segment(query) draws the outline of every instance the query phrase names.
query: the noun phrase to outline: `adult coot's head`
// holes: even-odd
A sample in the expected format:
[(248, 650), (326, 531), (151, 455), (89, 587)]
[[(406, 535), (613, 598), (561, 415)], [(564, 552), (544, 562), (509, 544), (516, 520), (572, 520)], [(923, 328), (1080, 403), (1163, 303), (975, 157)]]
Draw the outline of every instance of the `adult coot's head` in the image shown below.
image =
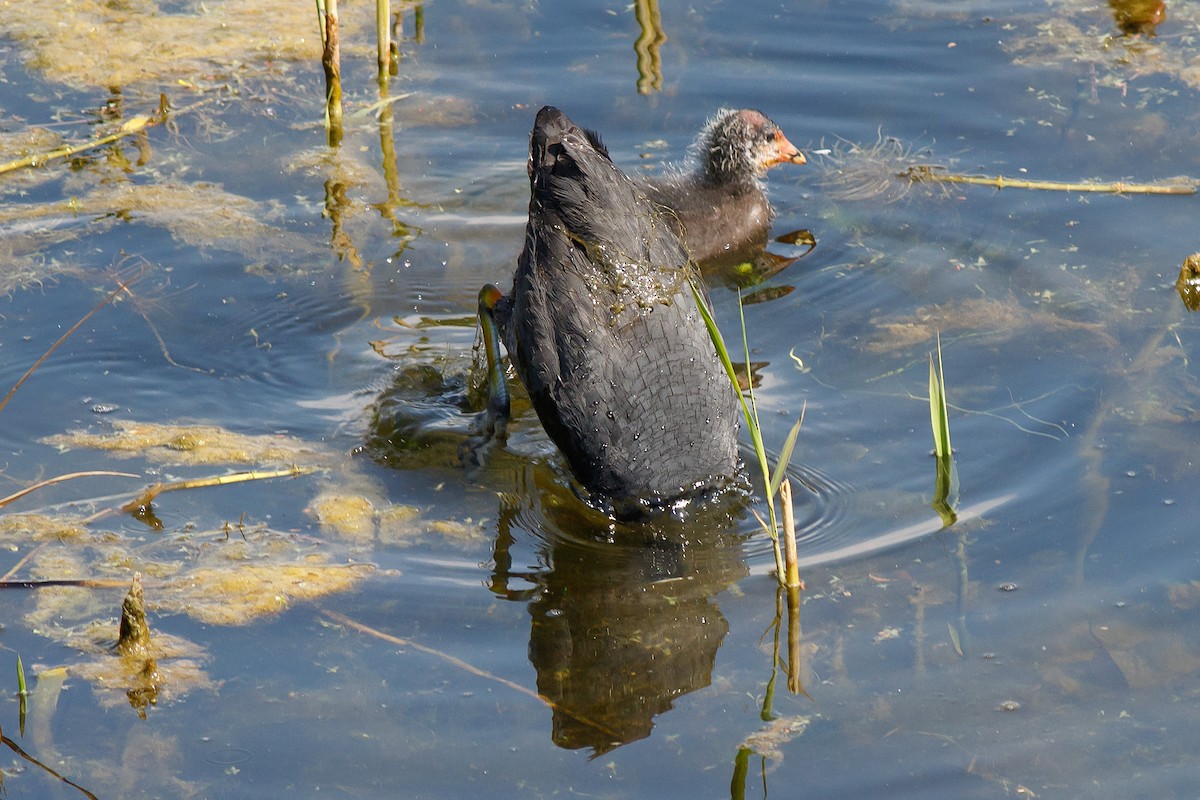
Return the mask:
[(531, 194), (524, 250), (520, 256), (511, 293), (495, 302), (495, 316), (511, 359), (545, 429), (563, 453), (576, 479), (599, 504), (626, 516), (725, 484), (738, 472), (736, 398), (715, 353), (692, 292), (693, 265), (680, 239), (678, 222), (614, 165), (597, 134), (578, 127), (557, 108), (539, 110), (530, 138), (529, 171)]

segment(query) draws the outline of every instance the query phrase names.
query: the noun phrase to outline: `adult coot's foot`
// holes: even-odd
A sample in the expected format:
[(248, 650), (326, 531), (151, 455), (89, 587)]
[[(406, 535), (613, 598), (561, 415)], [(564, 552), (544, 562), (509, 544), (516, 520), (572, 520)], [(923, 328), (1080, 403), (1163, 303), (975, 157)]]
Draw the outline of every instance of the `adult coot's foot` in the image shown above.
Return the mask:
[(786, 137), (778, 126), (761, 112), (750, 109), (721, 109), (709, 120), (692, 146), (692, 170), (645, 181), (643, 185), (651, 199), (673, 211), (683, 225), (685, 242), (696, 261), (706, 262), (751, 241), (764, 238), (773, 214), (761, 180), (769, 168), (782, 163), (805, 164), (806, 158)]
[[(709, 337), (692, 292), (693, 265), (679, 237), (678, 222), (614, 165), (596, 134), (580, 128), (558, 109), (546, 106), (538, 114), (531, 134), (529, 164), (531, 194), (525, 244), (509, 295), (485, 288), (480, 303), (486, 330), (493, 323), (546, 431), (562, 451), (576, 479), (598, 503), (623, 517), (725, 484), (738, 472), (736, 398)], [(506, 400), (494, 394), (487, 418), (491, 427), (507, 413)]]

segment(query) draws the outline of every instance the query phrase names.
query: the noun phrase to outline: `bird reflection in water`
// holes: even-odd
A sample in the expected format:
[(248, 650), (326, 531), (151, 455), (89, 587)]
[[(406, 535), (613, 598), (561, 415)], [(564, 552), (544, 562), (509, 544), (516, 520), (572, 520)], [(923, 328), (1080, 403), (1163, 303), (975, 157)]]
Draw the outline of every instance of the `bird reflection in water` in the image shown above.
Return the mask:
[[(553, 704), (552, 742), (566, 749), (590, 748), (594, 757), (649, 735), (657, 715), (670, 710), (677, 698), (710, 685), (715, 657), (729, 627), (715, 596), (748, 573), (730, 508), (690, 508), (686, 520), (670, 514), (632, 524), (613, 523), (568, 495), (549, 470), (532, 468), (525, 471), (527, 480), (541, 484), (502, 500), (490, 588), (507, 599), (527, 601), (531, 619), (529, 657), (537, 673), (537, 691)], [(538, 567), (531, 571), (513, 571), (511, 550), (515, 543), (536, 541)]]

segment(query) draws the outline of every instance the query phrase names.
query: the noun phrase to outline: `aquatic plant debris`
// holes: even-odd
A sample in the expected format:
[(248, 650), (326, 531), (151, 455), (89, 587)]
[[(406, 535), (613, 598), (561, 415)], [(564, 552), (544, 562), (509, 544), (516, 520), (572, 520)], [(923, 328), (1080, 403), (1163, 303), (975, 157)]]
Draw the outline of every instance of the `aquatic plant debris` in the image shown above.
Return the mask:
[(1029, 308), (1021, 304), (1015, 296), (1002, 298), (980, 297), (944, 304), (923, 306), (910, 315), (879, 318), (870, 321), (876, 330), (865, 345), (871, 351), (881, 353), (902, 352), (931, 339), (946, 331), (986, 331), (994, 341), (1002, 342), (1036, 329), (1059, 336), (1070, 334), (1084, 337), (1092, 347), (1116, 348), (1117, 342), (1111, 331), (1104, 323), (1074, 320), (1041, 307)]
[[(170, 111), (165, 94), (160, 96), (158, 111), (150, 114), (138, 114), (123, 121), (116, 131), (83, 143), (72, 145), (61, 145), (49, 150), (31, 152), (19, 158), (0, 165), (0, 175), (23, 168), (41, 166), (53, 160), (69, 158), (92, 149), (98, 148), (165, 122)], [(216, 100), (215, 95), (192, 104), (192, 108)]]
[(1196, 181), (1188, 178), (1148, 183), (1127, 182), (1123, 181), (1107, 182), (1083, 181), (1077, 182), (1018, 179), (997, 175), (993, 177), (950, 173), (941, 167), (929, 165), (913, 165), (902, 171), (898, 177), (915, 182), (935, 182), (969, 184), (992, 187), (996, 189), (1012, 188), (1089, 193), (1190, 195), (1197, 194)]
[(309, 503), (305, 511), (316, 519), (324, 532), (357, 544), (370, 544), (375, 542), (387, 546), (406, 547), (423, 540), (434, 540), (464, 547), (471, 547), (487, 540), (483, 520), (428, 519), (416, 506), (392, 503), (381, 497), (369, 497), (340, 488), (331, 488), (321, 493)]
[(762, 757), (774, 760), (783, 759), (782, 746), (805, 733), (813, 718), (805, 715), (794, 715), (792, 716), (782, 716), (769, 721), (760, 730), (746, 737), (743, 745)]
[(1125, 88), (1127, 81), (1152, 75), (1163, 75), (1176, 79), (1193, 88), (1200, 88), (1200, 56), (1196, 34), (1200, 29), (1200, 9), (1194, 3), (1171, 3), (1168, 22), (1171, 30), (1182, 35), (1156, 38), (1148, 33), (1124, 33), (1110, 14), (1097, 13), (1097, 4), (1085, 0), (1050, 0), (1050, 19), (1042, 11), (1034, 17), (1037, 21), (1032, 27), (1022, 26), (1016, 34), (1005, 38), (1001, 46), (1014, 57), (1015, 63), (1033, 67), (1069, 65), (1094, 67), (1097, 72), (1095, 80), (1099, 87)]
[(154, 183), (138, 184), (117, 180), (106, 180), (104, 174), (87, 173), (81, 177), (89, 183), (66, 199), (36, 204), (21, 201), (0, 205), (0, 224), (8, 229), (35, 224), (41, 226), (37, 234), (30, 234), (28, 247), (38, 253), (45, 245), (46, 232), (61, 224), (69, 227), (55, 233), (59, 238), (72, 238), (82, 226), (91, 234), (101, 233), (117, 225), (132, 222), (163, 228), (179, 241), (192, 247), (224, 250), (241, 254), (248, 262), (247, 269), (284, 269), (290, 262), (301, 263), (318, 260), (322, 250), (307, 238), (272, 224), (283, 217), (279, 209), (230, 192), (211, 182), (187, 182), (170, 178), (159, 178)]
[(347, 591), (374, 571), (374, 566), (369, 564), (331, 564), (322, 556), (315, 553), (296, 563), (279, 563), (268, 560), (257, 564), (235, 564), (194, 570), (169, 583), (161, 603), (162, 609), (183, 612), (204, 623), (230, 626), (245, 625), (264, 616), (280, 613), (298, 602), (309, 602), (331, 594)]
[[(131, 566), (150, 578), (152, 597), (147, 605), (159, 612), (183, 613), (207, 624), (243, 625), (290, 608), (295, 602), (305, 602), (348, 590), (374, 572), (375, 566), (332, 553), (324, 544), (256, 526), (247, 536), (230, 538), (218, 531), (162, 536), (132, 551), (128, 542), (105, 532), (79, 531), (75, 538), (61, 542), (50, 540), (33, 557), (27, 570), (35, 578), (49, 577), (80, 582), (78, 586), (45, 585), (37, 591), (24, 621), (32, 630), (50, 638), (70, 641), (86, 632), (100, 614), (112, 618), (103, 590), (95, 588), (114, 584), (111, 579), (129, 575)], [(135, 632), (139, 629), (136, 612), (130, 615), (129, 627)], [(118, 636), (110, 627), (105, 647), (110, 647)], [(161, 633), (154, 638), (154, 652), (161, 646)]]
[(287, 435), (255, 435), (235, 433), (216, 426), (204, 425), (179, 425), (113, 420), (111, 432), (73, 431), (44, 438), (42, 442), (64, 451), (81, 448), (104, 450), (122, 458), (143, 457), (155, 463), (174, 465), (256, 464), (316, 465), (332, 456), (313, 446)]
[[(32, 542), (53, 541), (66, 541), (88, 536), (88, 531), (84, 520), (81, 516), (15, 513), (0, 515), (0, 545), (15, 546)], [(5, 577), (11, 577), (12, 570)]]
[[(74, 86), (121, 87), (133, 84), (165, 84), (235, 76), (244, 79), (250, 70), (268, 70), (275, 61), (317, 61), (321, 52), (321, 40), (313, 22), (311, 5), (275, 0), (213, 0), (193, 6), (139, 0), (129, 3), (108, 3), (97, 0), (74, 0), (66, 5), (55, 0), (30, 0), (19, 4), (5, 0), (5, 33), (25, 51), (27, 67), (42, 72), (46, 79)], [(372, 53), (374, 37), (357, 35), (375, 21), (372, 4), (350, 4), (339, 19), (348, 46), (358, 41), (355, 52)]]

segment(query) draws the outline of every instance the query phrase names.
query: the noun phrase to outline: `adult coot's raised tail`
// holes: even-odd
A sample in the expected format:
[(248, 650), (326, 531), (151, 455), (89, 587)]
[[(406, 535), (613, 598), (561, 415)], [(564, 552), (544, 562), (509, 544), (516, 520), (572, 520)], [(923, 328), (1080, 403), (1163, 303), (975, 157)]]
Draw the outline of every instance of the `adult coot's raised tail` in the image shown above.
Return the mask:
[[(539, 110), (531, 135), (529, 165), (531, 195), (524, 251), (520, 256), (511, 293), (504, 296), (492, 286), (480, 294), (486, 330), (490, 314), (543, 425), (566, 458), (575, 477), (597, 503), (624, 517), (726, 484), (738, 473), (736, 397), (708, 334), (692, 292), (693, 265), (679, 237), (678, 222), (614, 165), (596, 134), (580, 128), (557, 108)], [(502, 385), (493, 382), (493, 407), (506, 411)]]

